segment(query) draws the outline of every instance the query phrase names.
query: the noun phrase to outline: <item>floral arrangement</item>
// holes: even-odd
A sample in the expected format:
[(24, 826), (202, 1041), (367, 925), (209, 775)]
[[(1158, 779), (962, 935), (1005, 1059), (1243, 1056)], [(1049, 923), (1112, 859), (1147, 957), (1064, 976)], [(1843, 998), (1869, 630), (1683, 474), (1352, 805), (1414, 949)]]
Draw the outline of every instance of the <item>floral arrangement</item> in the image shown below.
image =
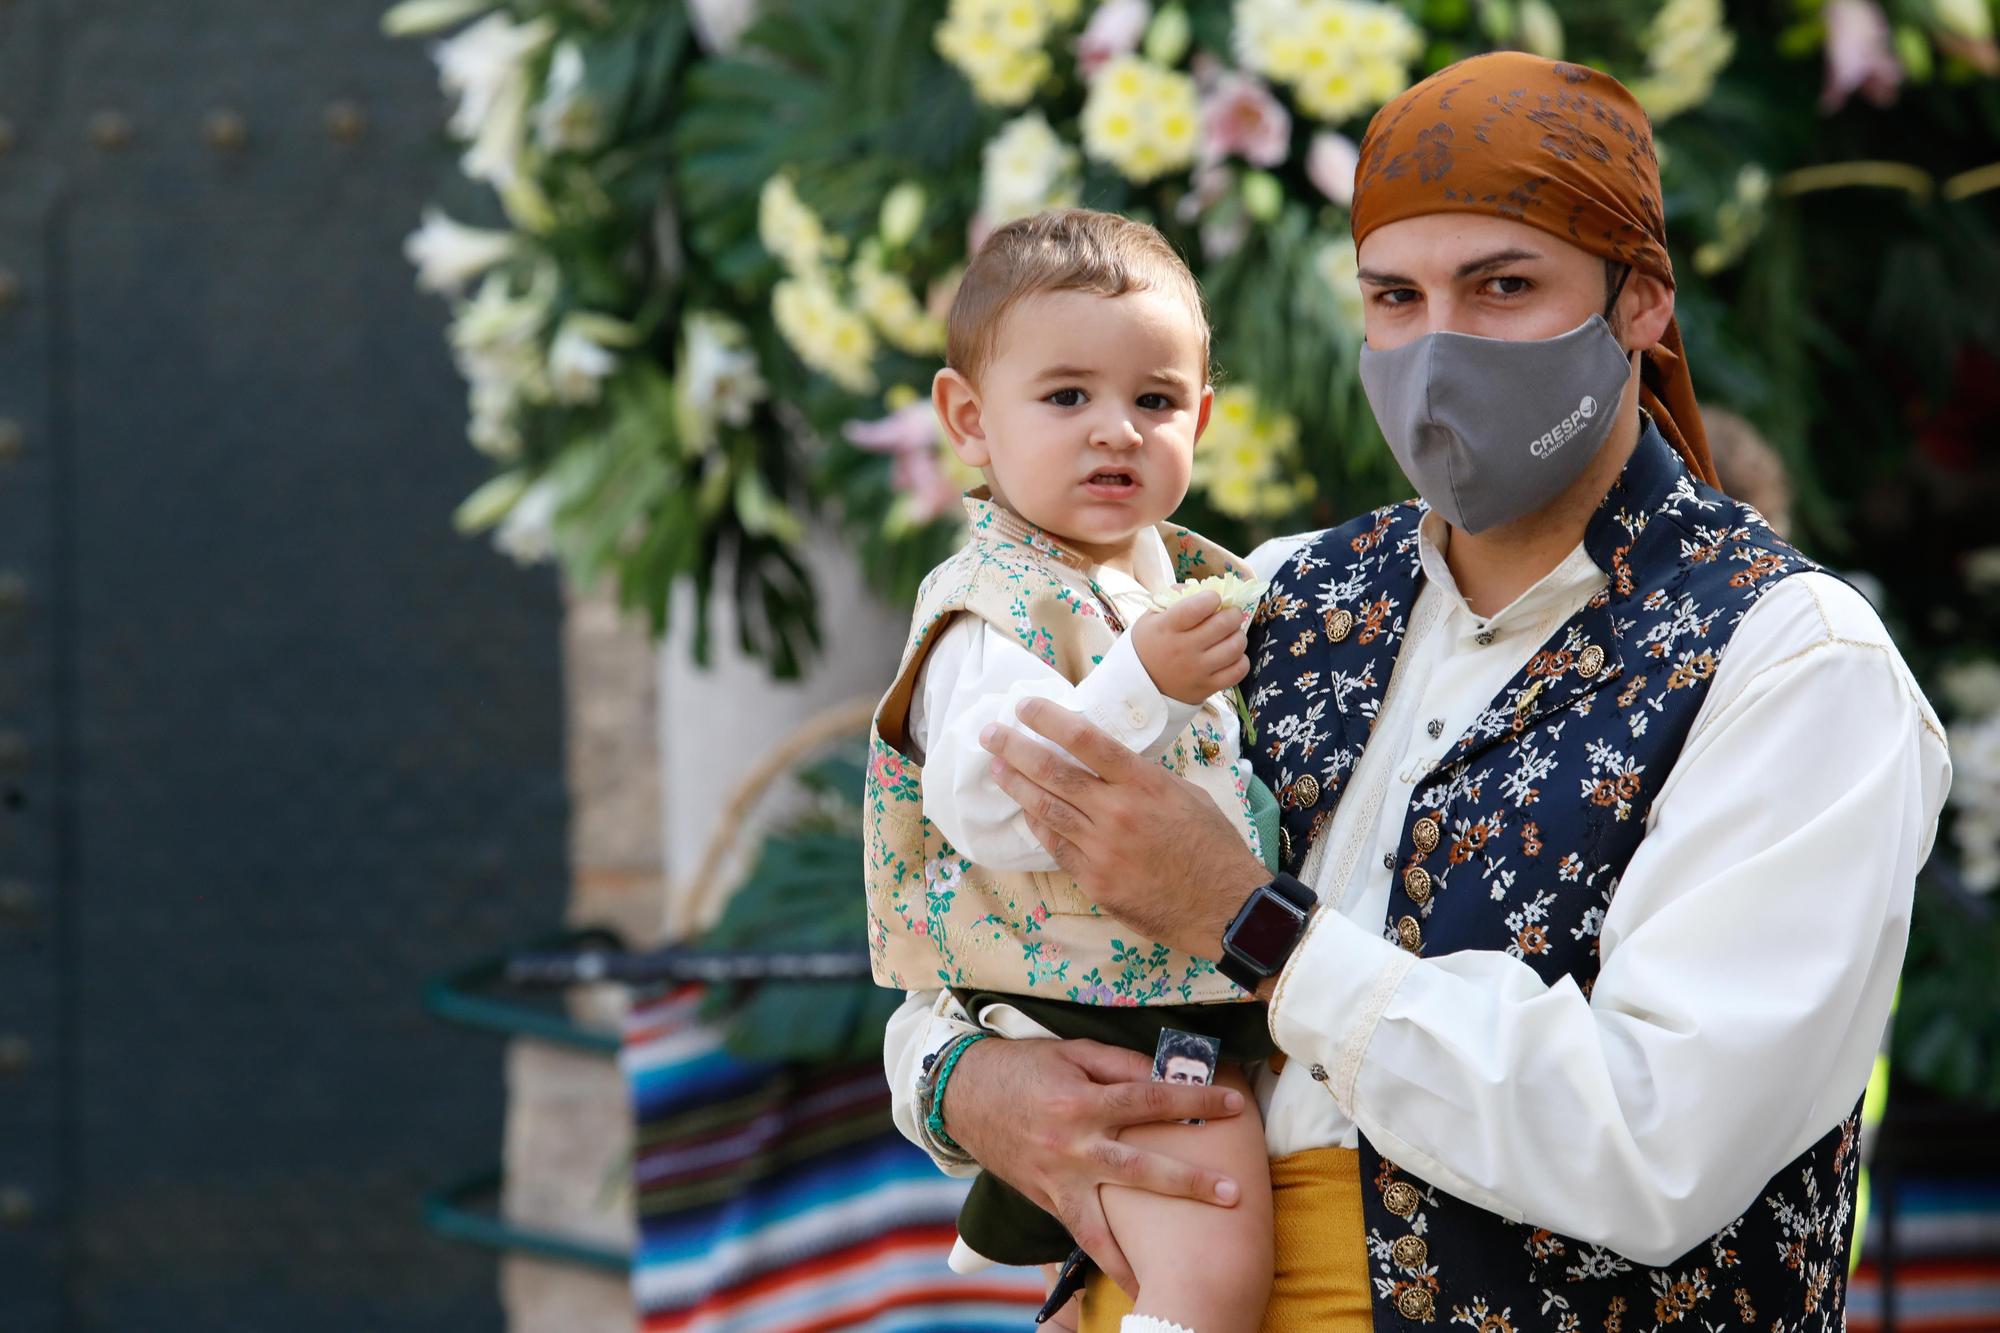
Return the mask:
[(2000, 868), (2000, 579), (1988, 544), (2000, 473), (1987, 448), (2000, 410), (2000, 240), (1993, 229), (2000, 184), (2000, 59), (1991, 0), (1370, 0), (406, 0), (386, 13), (387, 30), (431, 43), (462, 176), (407, 241), (419, 282), (450, 302), (449, 344), (468, 385), (467, 436), (495, 468), (458, 517), (521, 560), (556, 558), (578, 580), (607, 577), (659, 627), (676, 604), (693, 616), (701, 656), (715, 597), (732, 604), (739, 642), (781, 675), (802, 670), (817, 643), (811, 550), (843, 533), (884, 595), (905, 596), (962, 535), (958, 494), (974, 480), (943, 445), (926, 390), (941, 357), (944, 315), (967, 257), (994, 226), (1047, 207), (1087, 203), (1151, 220), (1186, 254), (1211, 304), (1218, 397), (1181, 520), (1241, 552), (1265, 536), (1328, 524), (1408, 492), (1373, 424), (1355, 374), (1362, 313), (1347, 214), (1358, 141), (1371, 111), (1432, 70), (1479, 50), (1513, 46), (1605, 67), (1633, 87), (1654, 120), (1679, 283), (1676, 304), (1703, 402), (1736, 409), (1770, 439), (1790, 472), (1806, 544), (1838, 566), (1878, 574), (1900, 637), (1947, 722), (1959, 772), (1918, 912), (1897, 1039), (1898, 1065), (1937, 1087), (2000, 1104), (2000, 994), (1990, 985)]
[[(1361, 314), (1347, 214), (1358, 137), (1375, 107), (1451, 59), (1505, 45), (1591, 62), (1630, 82), (1656, 120), (1685, 333), (1704, 400), (1738, 407), (1771, 437), (1793, 471), (1810, 535), (1832, 539), (1858, 489), (1813, 440), (1858, 420), (1879, 428), (1857, 449), (1878, 460), (1905, 449), (1910, 402), (1949, 398), (1963, 348), (1993, 337), (1991, 228), (1980, 198), (2000, 177), (1985, 160), (2000, 132), (2000, 63), (1989, 0), (1803, 0), (1726, 12), (1720, 0), (405, 0), (385, 15), (389, 32), (430, 40), (461, 158), (483, 226), (432, 208), (407, 243), (421, 283), (451, 302), (450, 346), (468, 385), (468, 437), (496, 469), (458, 516), (522, 560), (555, 557), (578, 579), (615, 578), (626, 602), (664, 625), (670, 605), (691, 606), (703, 655), (712, 598), (731, 600), (741, 643), (782, 675), (799, 671), (816, 646), (811, 543), (843, 531), (884, 594), (903, 597), (961, 535), (956, 495), (970, 479), (943, 445), (926, 403), (949, 302), (967, 256), (993, 226), (1048, 206), (1089, 203), (1156, 222), (1191, 260), (1212, 308), (1218, 401), (1182, 520), (1239, 550), (1272, 533), (1319, 526), (1407, 492), (1366, 408), (1355, 369)], [(1846, 368), (1887, 359), (1896, 372), (1871, 379)]]

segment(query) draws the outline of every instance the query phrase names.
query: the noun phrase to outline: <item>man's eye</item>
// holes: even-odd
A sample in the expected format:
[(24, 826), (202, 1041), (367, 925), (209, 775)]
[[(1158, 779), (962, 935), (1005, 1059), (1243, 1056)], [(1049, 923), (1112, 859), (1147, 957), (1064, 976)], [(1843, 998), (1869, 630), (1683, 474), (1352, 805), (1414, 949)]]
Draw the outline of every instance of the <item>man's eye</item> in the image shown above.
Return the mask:
[(1074, 388), (1064, 388), (1047, 395), (1046, 400), (1054, 405), (1061, 407), (1072, 407), (1080, 405), (1084, 400), (1083, 390)]
[(1527, 278), (1516, 276), (1500, 276), (1488, 280), (1497, 295), (1510, 296), (1521, 294), (1528, 290), (1532, 284)]
[[(1387, 289), (1378, 292), (1375, 299), (1380, 305), (1399, 306), (1413, 303), (1421, 295), (1413, 289), (1407, 288)], [(1409, 300), (1399, 299), (1405, 297)]]
[(1173, 400), (1164, 394), (1156, 393), (1149, 393), (1140, 396), (1137, 401), (1142, 408), (1152, 411), (1162, 411), (1171, 409), (1174, 405)]

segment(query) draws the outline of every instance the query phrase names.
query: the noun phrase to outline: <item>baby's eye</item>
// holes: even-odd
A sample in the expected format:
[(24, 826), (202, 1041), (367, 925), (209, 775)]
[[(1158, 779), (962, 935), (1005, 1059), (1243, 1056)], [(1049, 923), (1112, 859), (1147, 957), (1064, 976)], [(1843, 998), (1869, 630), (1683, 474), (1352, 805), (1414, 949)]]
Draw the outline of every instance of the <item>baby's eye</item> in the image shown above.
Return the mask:
[(1047, 395), (1045, 400), (1059, 407), (1070, 407), (1079, 406), (1084, 400), (1084, 395), (1082, 390), (1074, 388), (1064, 388)]
[(1161, 411), (1170, 410), (1174, 405), (1173, 400), (1165, 394), (1155, 393), (1150, 393), (1139, 396), (1138, 405), (1147, 410), (1154, 411)]

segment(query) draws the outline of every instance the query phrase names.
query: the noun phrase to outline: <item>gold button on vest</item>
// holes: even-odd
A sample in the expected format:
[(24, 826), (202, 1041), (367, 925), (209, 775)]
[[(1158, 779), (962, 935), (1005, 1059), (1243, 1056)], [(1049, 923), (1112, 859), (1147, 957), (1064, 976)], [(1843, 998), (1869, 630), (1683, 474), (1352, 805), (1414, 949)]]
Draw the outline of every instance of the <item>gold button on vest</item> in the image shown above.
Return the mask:
[(1433, 885), (1432, 877), (1423, 867), (1414, 866), (1405, 871), (1404, 878), (1404, 887), (1409, 898), (1421, 907), (1431, 898)]
[(1412, 1287), (1406, 1289), (1398, 1295), (1395, 1302), (1398, 1310), (1405, 1318), (1427, 1322), (1431, 1320), (1434, 1309), (1433, 1296), (1425, 1289)]
[(1417, 820), (1412, 829), (1413, 841), (1418, 851), (1426, 856), (1435, 849), (1440, 839), (1441, 831), (1436, 821), (1427, 816)]

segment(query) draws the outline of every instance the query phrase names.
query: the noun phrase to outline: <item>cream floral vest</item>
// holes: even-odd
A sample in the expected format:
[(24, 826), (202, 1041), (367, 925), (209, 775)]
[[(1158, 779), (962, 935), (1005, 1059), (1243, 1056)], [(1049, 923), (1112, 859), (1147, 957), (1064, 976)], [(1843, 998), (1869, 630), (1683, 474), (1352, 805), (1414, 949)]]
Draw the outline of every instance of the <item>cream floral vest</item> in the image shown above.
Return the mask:
[[(922, 813), (922, 770), (902, 750), (910, 703), (925, 653), (955, 614), (973, 614), (1016, 640), (1075, 684), (1104, 657), (1125, 627), (1109, 600), (1085, 573), (1090, 562), (990, 500), (983, 487), (967, 495), (972, 540), (925, 578), (897, 679), (877, 710), (871, 733), (864, 816), (870, 953), (876, 982), (893, 988), (967, 987), (1101, 1005), (1159, 1005), (1242, 1001), (1250, 998), (1214, 970), (1213, 963), (1136, 936), (1131, 928), (1100, 912), (1069, 877), (1058, 873), (990, 871), (961, 856)], [(1210, 705), (1172, 743), (1161, 764), (1199, 784), (1233, 820), (1254, 852), (1263, 855), (1248, 803), (1249, 763), (1227, 755), (1221, 723)], [(1243, 563), (1185, 528), (1163, 523), (1158, 529), (1180, 580), (1230, 573), (1253, 577)]]

